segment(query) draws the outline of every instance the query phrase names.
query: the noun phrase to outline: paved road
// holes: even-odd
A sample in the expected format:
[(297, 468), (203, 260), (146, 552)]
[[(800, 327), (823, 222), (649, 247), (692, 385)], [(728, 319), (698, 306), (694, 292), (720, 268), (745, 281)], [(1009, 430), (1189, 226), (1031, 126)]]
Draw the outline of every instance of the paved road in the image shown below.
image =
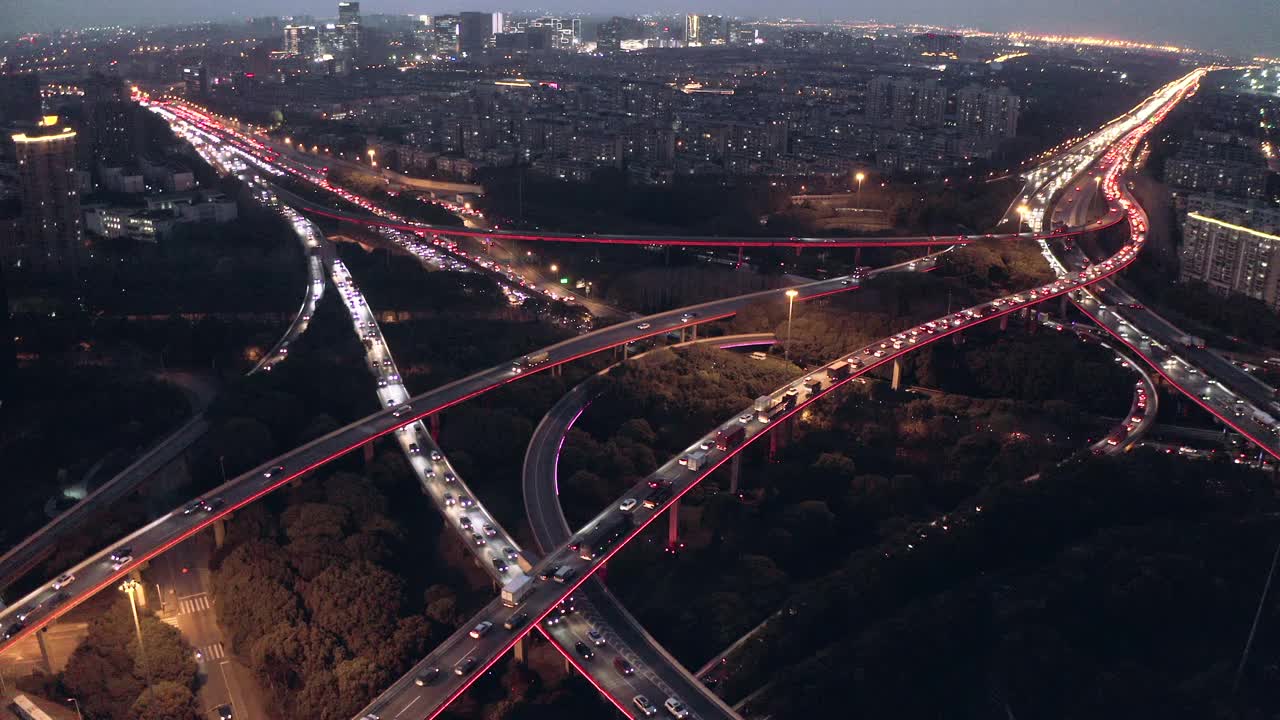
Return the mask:
[[(690, 447), (687, 453), (668, 462), (605, 509), (573, 535), (573, 542), (548, 553), (534, 568), (538, 577), (567, 569), (576, 574), (565, 582), (539, 581), (520, 602), (519, 609), (541, 622), (612, 556), (693, 486), (792, 414), (868, 370), (895, 361), (897, 357), (926, 344), (1003, 315), (1024, 310), (1110, 276), (1132, 262), (1145, 239), (1145, 226), (1132, 208), (1124, 208), (1131, 225), (1131, 240), (1115, 256), (1041, 287), (973, 307), (918, 326), (844, 356), (828, 367), (792, 382), (772, 393), (777, 409), (759, 418), (748, 408), (740, 418), (731, 419)], [(525, 631), (479, 633), (470, 629), (486, 622), (498, 626), (512, 611), (496, 599), (361, 712), (361, 716), (376, 715), (390, 708), (413, 706), (413, 714), (433, 719), (517, 641)], [(1118, 188), (1117, 177), (1133, 148), (1204, 73), (1196, 70), (1157, 94), (1127, 122), (1119, 140), (1107, 147), (1099, 166), (1114, 209), (1124, 191)], [(435, 685), (415, 686), (410, 678), (430, 666), (446, 671)], [(653, 507), (638, 505), (628, 511), (617, 509), (645, 499), (653, 500)], [(696, 462), (696, 470), (685, 469)]]

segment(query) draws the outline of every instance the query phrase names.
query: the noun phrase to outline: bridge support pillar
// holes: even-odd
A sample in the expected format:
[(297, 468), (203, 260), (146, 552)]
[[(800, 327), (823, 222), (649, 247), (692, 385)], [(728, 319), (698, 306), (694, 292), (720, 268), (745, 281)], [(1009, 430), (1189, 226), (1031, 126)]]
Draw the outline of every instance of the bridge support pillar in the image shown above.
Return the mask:
[(1059, 310), (1060, 320), (1065, 321), (1068, 310), (1068, 294), (1064, 294), (1060, 296), (1060, 308)]
[(528, 634), (520, 638), (516, 643), (513, 649), (514, 657), (517, 663), (526, 664), (527, 660), (526, 654), (527, 654), (526, 642), (528, 638)]
[(895, 391), (901, 389), (901, 381), (902, 367), (900, 358), (895, 358), (893, 362), (892, 370), (891, 389)]
[(696, 341), (698, 338), (698, 324), (691, 327), (692, 340)]
[(145, 590), (145, 584), (143, 584), (140, 567), (136, 567), (128, 573), (130, 578), (138, 583), (139, 591), (132, 594), (136, 603), (139, 608), (146, 608), (147, 604), (147, 593)]
[(214, 522), (213, 526), (215, 546), (218, 549), (223, 548), (226, 538), (226, 532), (225, 519), (221, 518)]
[(668, 548), (672, 550), (677, 547), (679, 534), (679, 514), (680, 504), (678, 499), (670, 507), (668, 511)]
[(855, 253), (854, 262), (855, 266), (861, 266), (861, 262), (862, 246), (855, 247)]
[(1008, 327), (1008, 322), (1009, 314), (1005, 314), (1000, 317), (999, 327), (1001, 331), (1007, 331)]
[(41, 628), (35, 633), (42, 660), (43, 670), (51, 676), (54, 672), (46, 642), (47, 626)]
[(957, 332), (951, 336), (953, 345), (958, 346), (963, 345), (964, 343), (963, 333)]
[(743, 246), (738, 246), (738, 254), (736, 268), (734, 269), (741, 269), (743, 265), (744, 259), (743, 260), (744, 250)]
[(366, 468), (374, 461), (374, 450), (372, 441), (362, 445), (363, 460)]
[(442, 422), (441, 417), (437, 412), (427, 417), (428, 423), (429, 433), (433, 440), (438, 441), (441, 431)]
[(742, 456), (740, 452), (732, 459), (730, 467), (730, 483), (729, 492), (736, 496), (739, 492), (741, 468), (741, 460)]

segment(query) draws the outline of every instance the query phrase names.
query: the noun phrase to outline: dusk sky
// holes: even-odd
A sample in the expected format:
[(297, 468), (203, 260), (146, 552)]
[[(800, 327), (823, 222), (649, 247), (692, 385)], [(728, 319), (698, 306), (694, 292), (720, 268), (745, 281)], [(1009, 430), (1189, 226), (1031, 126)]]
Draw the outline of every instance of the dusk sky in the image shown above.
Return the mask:
[[(995, 30), (1021, 29), (1038, 32), (1085, 33), (1159, 42), (1170, 42), (1202, 48), (1280, 55), (1280, 5), (1277, 0), (1075, 0), (967, 0), (898, 0), (893, 3), (868, 0), (798, 0), (786, 4), (788, 14), (816, 20), (842, 19), (927, 22)], [(166, 22), (278, 14), (305, 13), (326, 17), (335, 14), (336, 3), (313, 0), (225, 0), (213, 3), (202, 0), (112, 0), (104, 3), (81, 0), (0, 0), (0, 17), (17, 20), (8, 26), (19, 30), (112, 23)], [(579, 3), (568, 0), (545, 0), (505, 6), (478, 1), (465, 7), (412, 0), (363, 0), (364, 13), (437, 13), (463, 9), (517, 11), (537, 8), (598, 14), (633, 14), (644, 11), (680, 13), (701, 11), (752, 16), (776, 15), (780, 5), (762, 0), (700, 0), (694, 3), (677, 0), (657, 0), (639, 5), (621, 0)]]

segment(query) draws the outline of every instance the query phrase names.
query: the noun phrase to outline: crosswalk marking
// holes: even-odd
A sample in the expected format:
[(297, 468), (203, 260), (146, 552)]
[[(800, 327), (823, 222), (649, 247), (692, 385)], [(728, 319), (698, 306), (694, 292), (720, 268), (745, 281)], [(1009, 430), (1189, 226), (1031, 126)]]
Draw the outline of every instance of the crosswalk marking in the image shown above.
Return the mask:
[(214, 643), (214, 644), (202, 647), (198, 649), (204, 660), (217, 660), (223, 658), (225, 654), (222, 643)]
[(207, 594), (200, 594), (179, 600), (179, 610), (178, 614), (182, 615), (200, 612), (207, 610), (211, 608), (211, 600)]
[(178, 616), (168, 616), (166, 617), (162, 617), (161, 621), (174, 627), (177, 628), (179, 624)]

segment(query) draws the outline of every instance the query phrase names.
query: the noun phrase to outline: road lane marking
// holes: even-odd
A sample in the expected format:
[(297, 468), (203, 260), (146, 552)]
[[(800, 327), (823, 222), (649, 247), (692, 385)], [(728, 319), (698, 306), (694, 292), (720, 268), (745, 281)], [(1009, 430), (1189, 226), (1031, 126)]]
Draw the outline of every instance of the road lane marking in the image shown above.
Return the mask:
[(422, 695), (416, 696), (399, 711), (394, 717), (399, 717), (403, 714), (413, 705), (420, 700)]

